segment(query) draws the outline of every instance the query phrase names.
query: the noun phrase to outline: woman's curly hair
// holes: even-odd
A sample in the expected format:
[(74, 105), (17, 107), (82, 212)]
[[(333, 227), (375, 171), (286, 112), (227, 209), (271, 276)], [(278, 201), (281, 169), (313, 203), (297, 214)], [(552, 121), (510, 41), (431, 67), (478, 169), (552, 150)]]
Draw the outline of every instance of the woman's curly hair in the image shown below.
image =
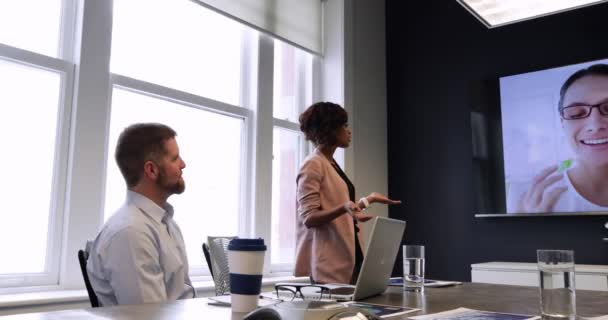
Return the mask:
[(340, 105), (329, 102), (317, 102), (306, 109), (299, 117), (300, 129), (305, 135), (307, 140), (311, 141), (314, 145), (328, 144), (332, 144), (336, 142), (336, 131), (348, 122), (348, 114)]

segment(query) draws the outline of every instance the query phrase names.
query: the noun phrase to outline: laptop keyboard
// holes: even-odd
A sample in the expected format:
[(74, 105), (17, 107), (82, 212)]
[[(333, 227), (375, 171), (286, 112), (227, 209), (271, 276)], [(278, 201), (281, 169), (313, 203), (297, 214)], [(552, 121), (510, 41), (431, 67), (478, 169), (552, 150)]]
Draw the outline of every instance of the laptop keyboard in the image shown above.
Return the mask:
[(351, 287), (340, 287), (336, 288), (330, 289), (330, 293), (333, 295), (349, 295), (354, 294), (354, 291), (355, 289)]

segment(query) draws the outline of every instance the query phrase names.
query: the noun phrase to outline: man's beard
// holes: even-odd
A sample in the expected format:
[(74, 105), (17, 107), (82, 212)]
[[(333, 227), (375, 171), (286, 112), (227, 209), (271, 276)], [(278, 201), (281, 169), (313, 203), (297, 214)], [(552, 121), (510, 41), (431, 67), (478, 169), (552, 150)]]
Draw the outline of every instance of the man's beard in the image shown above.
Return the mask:
[(183, 179), (179, 179), (178, 181), (170, 185), (167, 181), (167, 176), (164, 168), (161, 168), (157, 182), (157, 185), (168, 193), (171, 194), (180, 194), (184, 192), (185, 188), (185, 183)]

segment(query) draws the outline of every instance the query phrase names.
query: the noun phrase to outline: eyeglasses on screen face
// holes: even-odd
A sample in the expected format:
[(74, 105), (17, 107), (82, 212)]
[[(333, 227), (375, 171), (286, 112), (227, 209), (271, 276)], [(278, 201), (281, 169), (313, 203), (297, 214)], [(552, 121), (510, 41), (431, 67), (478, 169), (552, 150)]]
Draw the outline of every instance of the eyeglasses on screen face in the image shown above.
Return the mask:
[(303, 300), (312, 300), (331, 299), (331, 294), (329, 288), (320, 285), (302, 284), (276, 284), (275, 287), (277, 297), (285, 300), (290, 301), (299, 298)]
[(572, 120), (583, 119), (589, 117), (591, 113), (593, 108), (598, 108), (598, 110), (602, 116), (608, 116), (608, 101), (606, 101), (601, 103), (593, 105), (577, 104), (573, 104), (565, 107), (560, 110), (561, 117), (565, 120)]

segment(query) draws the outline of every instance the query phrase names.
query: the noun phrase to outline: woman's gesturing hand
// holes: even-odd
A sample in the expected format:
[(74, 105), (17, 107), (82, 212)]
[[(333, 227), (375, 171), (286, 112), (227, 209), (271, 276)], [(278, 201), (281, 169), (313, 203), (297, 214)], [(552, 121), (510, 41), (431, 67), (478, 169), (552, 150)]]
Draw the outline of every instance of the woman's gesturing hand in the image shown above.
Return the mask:
[(394, 200), (390, 199), (386, 196), (377, 192), (372, 192), (367, 198), (370, 204), (377, 202), (380, 203), (392, 205), (398, 204), (402, 204), (400, 200)]
[(362, 222), (366, 222), (372, 219), (374, 216), (372, 215), (360, 213), (357, 213), (353, 214), (353, 216), (357, 221)]
[(351, 215), (353, 215), (356, 213), (360, 212), (362, 210), (353, 202), (351, 201), (347, 201), (343, 206), (345, 212)]
[(525, 192), (522, 195), (518, 202), (517, 211), (519, 213), (551, 212), (561, 194), (563, 194), (567, 189), (567, 187), (556, 187), (549, 191), (548, 188), (564, 178), (562, 174), (555, 174), (558, 169), (557, 164), (544, 169), (536, 176), (535, 176), (529, 189)]

